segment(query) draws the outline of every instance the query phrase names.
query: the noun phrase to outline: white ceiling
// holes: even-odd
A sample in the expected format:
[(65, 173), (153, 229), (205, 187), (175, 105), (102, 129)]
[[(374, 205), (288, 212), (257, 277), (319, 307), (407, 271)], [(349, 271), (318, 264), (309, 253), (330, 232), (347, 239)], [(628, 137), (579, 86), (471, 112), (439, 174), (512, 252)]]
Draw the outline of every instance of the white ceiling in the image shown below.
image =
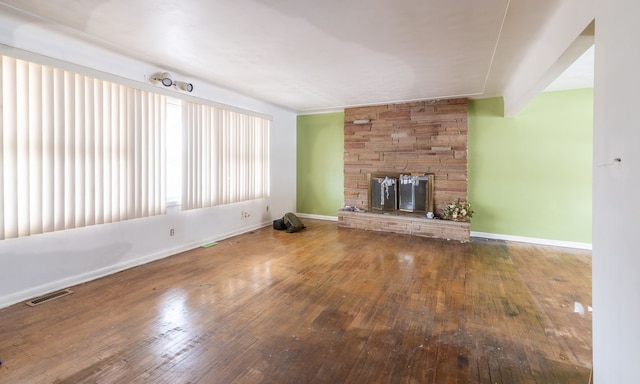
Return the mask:
[(594, 84), (594, 63), (595, 51), (594, 46), (592, 46), (586, 51), (572, 64), (553, 82), (545, 89), (546, 92), (583, 88), (593, 88)]
[[(154, 65), (159, 69), (189, 74), (196, 88), (201, 81), (217, 85), (303, 113), (331, 110), (352, 106), (460, 96), (485, 97), (501, 95), (518, 63), (541, 30), (557, 9), (561, 0), (512, 1), (508, 0), (333, 0), (314, 1), (292, 0), (56, 0), (0, 0), (0, 11), (19, 11), (37, 17), (44, 24), (76, 34), (90, 42)], [(565, 88), (580, 87), (569, 83)]]

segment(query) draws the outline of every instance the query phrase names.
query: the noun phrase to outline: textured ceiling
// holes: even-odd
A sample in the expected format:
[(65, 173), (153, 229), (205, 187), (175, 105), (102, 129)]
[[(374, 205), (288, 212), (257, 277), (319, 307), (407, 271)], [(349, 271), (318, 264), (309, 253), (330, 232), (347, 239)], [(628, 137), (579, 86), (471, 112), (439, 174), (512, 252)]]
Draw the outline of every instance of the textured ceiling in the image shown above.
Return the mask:
[(480, 97), (500, 95), (519, 60), (546, 21), (558, 6), (559, 0), (516, 1), (502, 0), (331, 0), (317, 1), (285, 0), (171, 0), (12, 0), (0, 2), (5, 9), (17, 10), (37, 17), (44, 22), (72, 31), (92, 43), (152, 64), (162, 69), (190, 74), (195, 84), (199, 80), (220, 86), (300, 112), (322, 111), (352, 106), (460, 96)]

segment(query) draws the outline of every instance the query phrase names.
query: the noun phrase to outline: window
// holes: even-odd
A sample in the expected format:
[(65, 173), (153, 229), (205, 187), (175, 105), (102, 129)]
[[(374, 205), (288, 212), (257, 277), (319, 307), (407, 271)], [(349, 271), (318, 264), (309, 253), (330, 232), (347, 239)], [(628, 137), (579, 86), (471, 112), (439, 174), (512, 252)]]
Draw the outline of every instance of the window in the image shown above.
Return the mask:
[(178, 205), (181, 203), (182, 185), (182, 108), (181, 101), (177, 99), (167, 98), (167, 114), (166, 118), (167, 124), (166, 156), (167, 164), (166, 168), (167, 174), (166, 192), (168, 205)]
[(165, 127), (166, 97), (62, 70), (0, 55), (0, 103), (3, 107), (0, 126), (0, 239), (10, 238), (161, 214), (165, 212)]
[(232, 203), (260, 198), (269, 196), (269, 131), (270, 121), (264, 118), (247, 114), (184, 101), (183, 106), (183, 138), (184, 142), (183, 163), (183, 178), (182, 209), (192, 209)]
[(0, 239), (11, 238), (162, 214), (166, 213), (166, 206), (181, 204), (184, 210), (240, 202), (269, 196), (269, 119), (249, 114), (172, 98), (162, 95), (31, 62), (0, 55), (0, 203)]

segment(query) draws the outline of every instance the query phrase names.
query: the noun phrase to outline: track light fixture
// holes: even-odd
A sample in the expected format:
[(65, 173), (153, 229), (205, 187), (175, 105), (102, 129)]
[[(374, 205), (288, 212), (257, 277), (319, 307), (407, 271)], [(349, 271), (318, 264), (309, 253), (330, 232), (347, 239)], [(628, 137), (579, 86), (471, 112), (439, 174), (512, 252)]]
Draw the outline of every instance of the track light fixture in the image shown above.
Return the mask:
[(155, 74), (149, 79), (152, 83), (162, 82), (160, 83), (166, 87), (168, 87), (173, 85), (173, 80), (171, 79), (171, 75), (167, 72), (159, 72)]
[(166, 87), (170, 87), (172, 86), (177, 89), (188, 92), (192, 92), (194, 87), (193, 88), (193, 84), (185, 82), (179, 81), (173, 81), (169, 72), (158, 72), (153, 75), (148, 79), (152, 84), (159, 83)]
[(174, 81), (174, 86), (179, 89), (188, 92), (192, 92), (193, 90), (193, 85), (190, 83), (180, 81), (176, 81), (175, 83)]

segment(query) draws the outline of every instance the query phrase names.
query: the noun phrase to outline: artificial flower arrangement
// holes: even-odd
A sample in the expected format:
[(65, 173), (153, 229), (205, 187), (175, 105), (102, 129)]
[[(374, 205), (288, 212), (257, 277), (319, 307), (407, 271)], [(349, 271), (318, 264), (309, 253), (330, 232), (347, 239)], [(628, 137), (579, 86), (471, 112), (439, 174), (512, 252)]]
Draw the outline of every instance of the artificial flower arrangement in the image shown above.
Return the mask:
[(444, 218), (457, 221), (466, 221), (467, 219), (472, 217), (474, 212), (471, 208), (471, 204), (466, 201), (462, 201), (461, 202), (459, 198), (456, 202), (452, 202), (445, 206), (444, 211)]

